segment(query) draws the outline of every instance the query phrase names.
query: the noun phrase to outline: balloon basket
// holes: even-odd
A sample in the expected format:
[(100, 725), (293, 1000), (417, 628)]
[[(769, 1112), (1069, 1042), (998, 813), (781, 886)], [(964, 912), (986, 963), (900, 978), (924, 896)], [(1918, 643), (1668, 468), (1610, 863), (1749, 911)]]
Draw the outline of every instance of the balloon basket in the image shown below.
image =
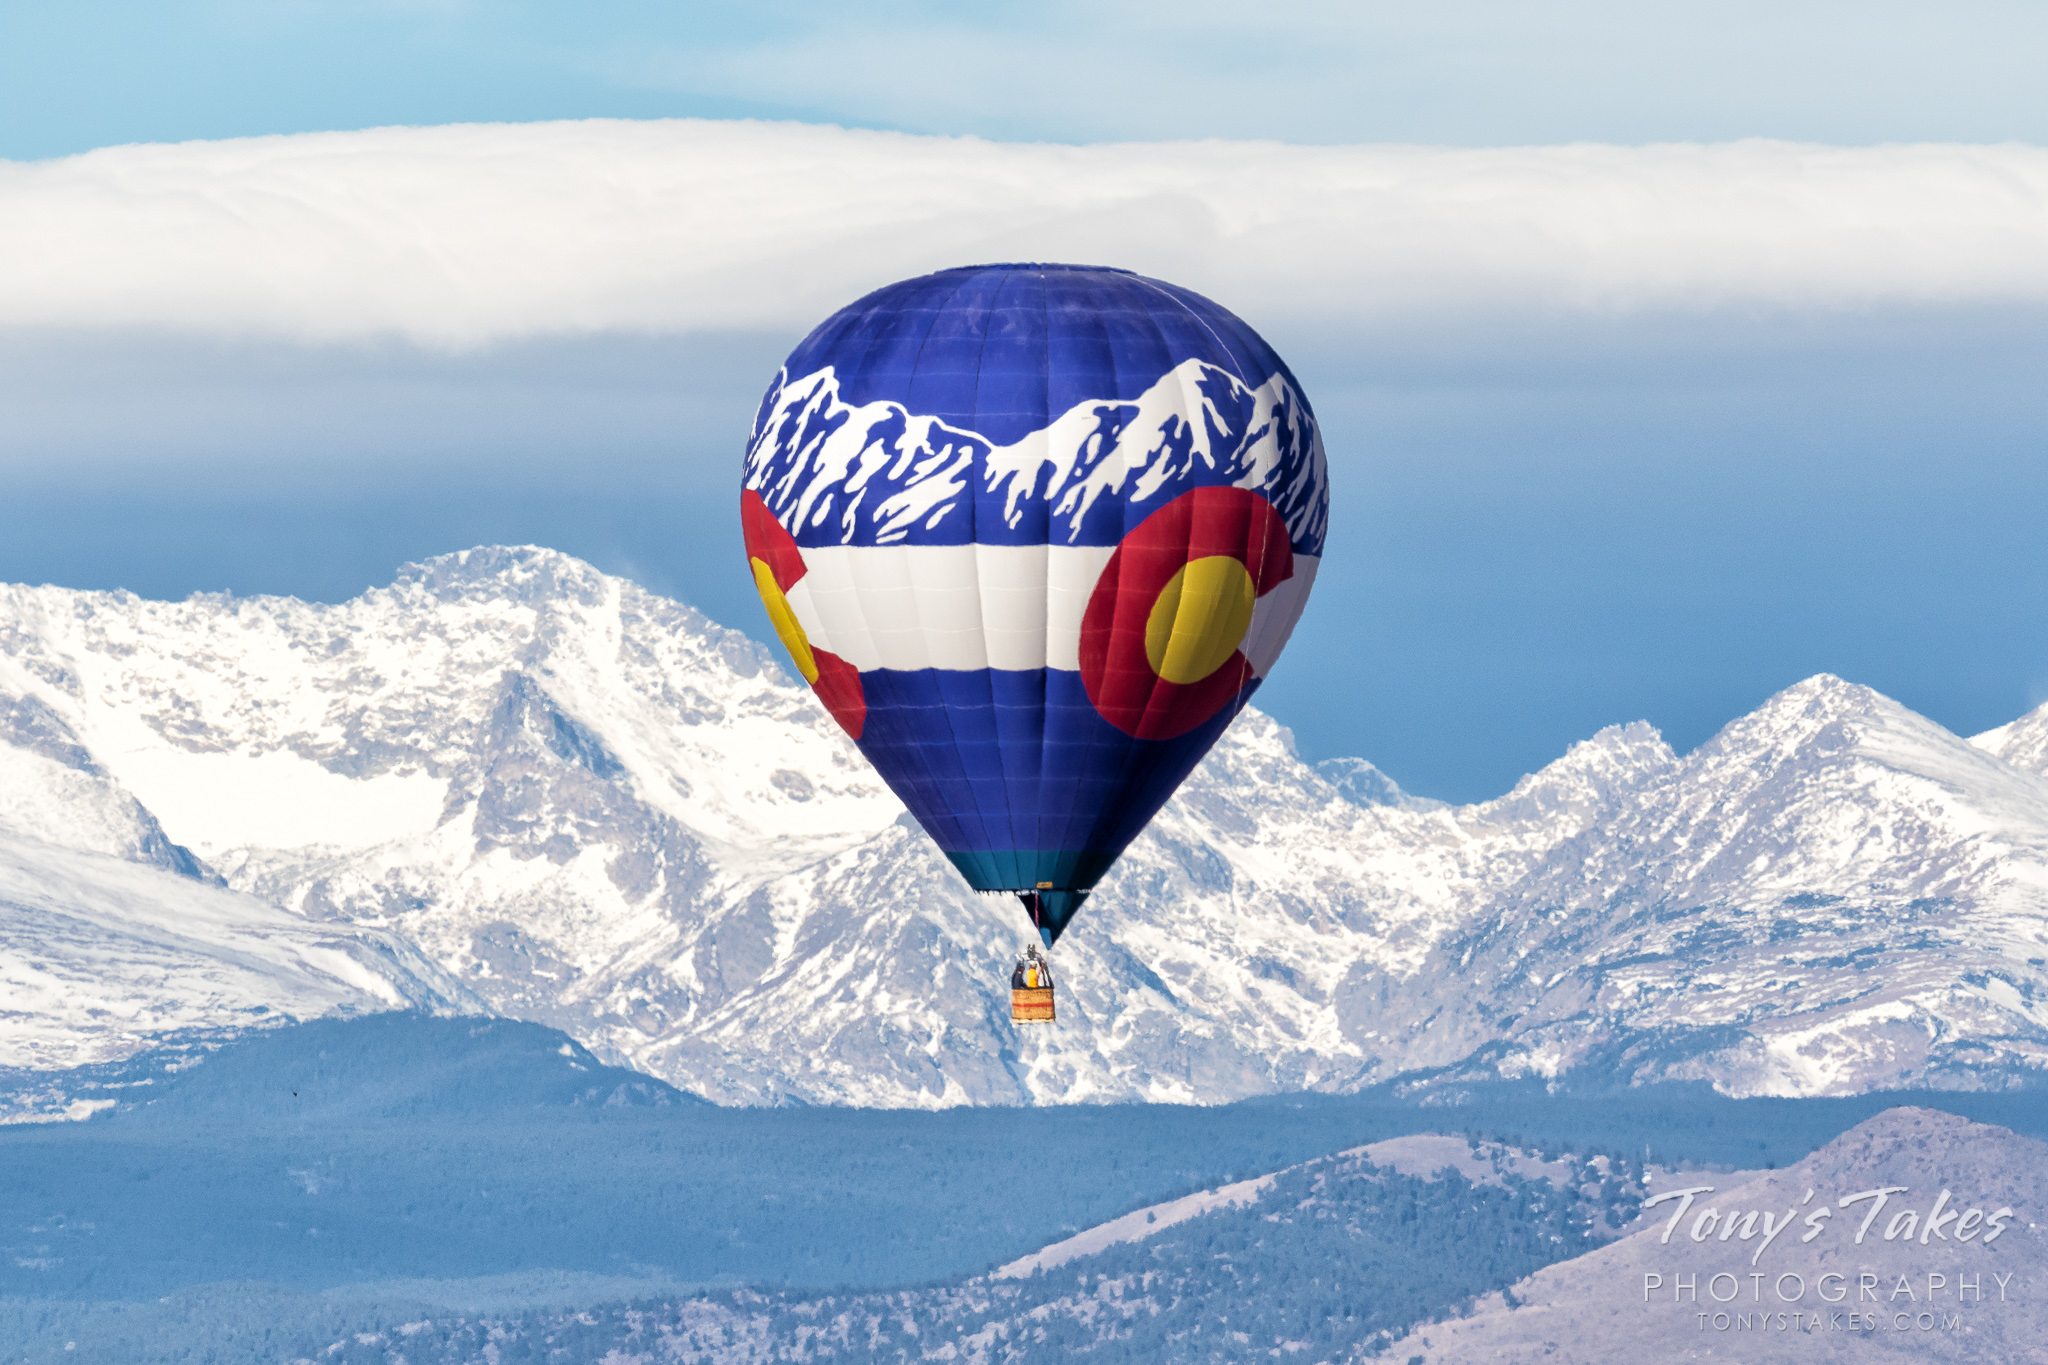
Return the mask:
[(1055, 1021), (1054, 993), (1055, 982), (1050, 964), (1034, 943), (1018, 957), (1011, 976), (1012, 998), (1012, 1021), (1018, 1023), (1050, 1023)]
[(1012, 1020), (1019, 1023), (1034, 1022), (1050, 1023), (1055, 1021), (1054, 991), (1051, 987), (1037, 988), (1012, 988)]

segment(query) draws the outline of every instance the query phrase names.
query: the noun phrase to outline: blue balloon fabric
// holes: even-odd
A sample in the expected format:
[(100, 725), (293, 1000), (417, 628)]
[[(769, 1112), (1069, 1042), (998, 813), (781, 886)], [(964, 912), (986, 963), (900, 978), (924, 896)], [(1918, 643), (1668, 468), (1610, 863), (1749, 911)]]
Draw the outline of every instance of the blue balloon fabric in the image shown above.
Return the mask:
[(1249, 326), (1201, 295), (1124, 270), (1018, 263), (951, 269), (883, 288), (829, 318), (792, 353), (761, 403), (743, 466), (742, 521), (754, 581), (791, 661), (973, 887), (1022, 894), (1049, 946), (1098, 880), (1198, 762), (1270, 670), (1302, 610), (1323, 551), (1328, 509), (1326, 463), (1313, 412), (1287, 367)]

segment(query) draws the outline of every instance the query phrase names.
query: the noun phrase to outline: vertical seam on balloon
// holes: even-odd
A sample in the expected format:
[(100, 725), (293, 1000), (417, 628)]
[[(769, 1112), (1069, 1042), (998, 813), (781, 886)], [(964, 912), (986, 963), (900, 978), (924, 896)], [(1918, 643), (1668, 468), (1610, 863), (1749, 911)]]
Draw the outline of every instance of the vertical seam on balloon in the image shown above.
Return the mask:
[[(1157, 708), (1165, 701), (1165, 689), (1173, 685), (1155, 668), (1153, 682), (1137, 721), (1139, 730), (1149, 730)], [(1188, 504), (1187, 524), (1181, 547), (1181, 563), (1175, 572), (1184, 574), (1187, 566), (1192, 562), (1193, 545), (1198, 531), (1198, 518), (1201, 514), (1201, 505), (1192, 499)], [(1185, 590), (1180, 602), (1176, 604), (1174, 621), (1169, 630), (1169, 641), (1172, 631), (1178, 629), (1181, 607), (1186, 601)], [(1157, 608), (1156, 593), (1146, 612), (1146, 626), (1149, 627), (1151, 612)], [(1151, 665), (1148, 648), (1145, 661)], [(1162, 584), (1160, 590), (1163, 594), (1166, 585)], [(1200, 490), (1190, 490), (1191, 494)]]
[[(1208, 320), (1190, 306), (1174, 292), (1143, 276), (1134, 275), (1133, 279), (1142, 286), (1171, 301), (1174, 306), (1194, 320), (1197, 325), (1210, 336), (1217, 347), (1230, 361), (1237, 379), (1249, 387), (1252, 381), (1244, 372), (1236, 351), (1217, 331)], [(1243, 692), (1241, 680), (1239, 689), (1227, 705), (1231, 710), (1231, 716), (1224, 721), (1225, 729), (1241, 707)], [(1155, 679), (1152, 695), (1148, 697), (1144, 715), (1149, 715), (1164, 679)], [(1148, 770), (1145, 785), (1149, 785), (1153, 774)], [(1198, 756), (1195, 765), (1191, 765), (1189, 772), (1201, 762)], [(1277, 355), (1272, 358), (1278, 364)]]
[[(1036, 875), (1026, 877), (1021, 856), (1038, 842), (1038, 812), (1042, 805), (1045, 708), (1043, 692), (1044, 674), (1042, 662), (1037, 674), (1041, 692), (1036, 710), (1038, 741), (1035, 746), (1011, 746), (1003, 721), (1003, 710), (995, 685), (997, 671), (992, 662), (989, 673), (992, 711), (998, 742), (997, 761), (1002, 777), (1002, 826), (1006, 833), (1017, 881), (1035, 885)], [(982, 378), (985, 372), (986, 346), (1000, 300), (1013, 282), (1031, 277), (1032, 272), (1012, 269), (994, 294), (990, 310), (990, 329), (985, 329), (976, 364), (975, 379), (976, 418), (978, 422)], [(1031, 826), (1028, 833), (1019, 829), (1019, 811), (1013, 790), (1014, 781), (1028, 781), (1033, 796), (1029, 808), (1023, 812)], [(1029, 758), (1031, 771), (1012, 773), (1012, 752)], [(980, 485), (974, 507), (975, 536), (979, 540)], [(985, 465), (980, 474), (984, 486), (988, 477)]]
[[(1179, 634), (1183, 616), (1189, 614), (1186, 572), (1195, 561), (1194, 547), (1199, 535), (1200, 525), (1199, 519), (1203, 514), (1204, 501), (1191, 502), (1187, 540), (1187, 550), (1183, 563), (1176, 573), (1182, 575), (1182, 592), (1175, 604), (1174, 617), (1168, 629), (1168, 653), (1173, 639)], [(1156, 670), (1157, 679), (1139, 723), (1142, 729), (1152, 719), (1153, 709), (1162, 699), (1162, 691), (1170, 683), (1162, 670)], [(1195, 416), (1206, 423), (1206, 412), (1204, 403), (1197, 403), (1195, 407)], [(1147, 658), (1149, 663), (1149, 633), (1151, 614), (1148, 610), (1146, 623), (1148, 639)], [(1156, 598), (1153, 609), (1157, 607)]]
[(1133, 279), (1143, 286), (1151, 289), (1172, 301), (1175, 306), (1192, 318), (1216, 342), (1217, 346), (1238, 371), (1235, 377), (1248, 386), (1252, 382), (1243, 372), (1235, 352), (1209, 322), (1169, 290), (1163, 288), (1160, 284), (1145, 277), (1134, 275)]
[[(1260, 384), (1270, 382), (1275, 375), (1284, 379), (1289, 391), (1300, 404), (1314, 434), (1311, 468), (1319, 474), (1326, 501), (1328, 493), (1327, 470), (1314, 468), (1322, 462), (1313, 457), (1321, 449), (1320, 427), (1307, 396), (1279, 356), (1256, 333), (1252, 334), (1272, 363), (1273, 369), (1261, 378)], [(1252, 380), (1238, 363), (1237, 353), (1208, 320), (1190, 306), (1172, 289), (1141, 275), (1132, 275), (1137, 282), (1169, 299), (1212, 337), (1237, 370), (1236, 378), (1248, 387), (1252, 387)], [(1323, 534), (1327, 537), (1327, 513), (1325, 513)]]
[[(1230, 704), (1233, 721), (1246, 702), (1246, 689), (1256, 675), (1251, 657), (1245, 650), (1245, 646), (1251, 643), (1251, 621), (1248, 619), (1245, 635), (1238, 645), (1237, 656), (1244, 660), (1238, 687)], [(1255, 562), (1263, 566), (1266, 557), (1271, 520), (1255, 514), (1252, 518), (1253, 525), (1247, 545), (1248, 562)], [(1260, 594), (1254, 581), (1253, 616), (1257, 614), (1257, 601)], [(1285, 579), (1276, 581), (1264, 590), (1269, 594)], [(1250, 543), (1256, 537), (1256, 544)]]
[[(1002, 799), (1002, 827), (1014, 842), (1007, 780), (1005, 776), (1001, 724), (996, 699), (992, 663), (987, 657), (987, 637), (985, 625), (982, 634), (984, 665), (981, 681), (986, 692), (999, 792)], [(987, 304), (976, 361), (968, 427), (992, 447), (992, 439), (983, 434), (979, 420), (979, 399), (987, 342), (999, 309), (1001, 297), (1013, 279), (1013, 272), (1005, 272)], [(969, 778), (967, 782), (975, 816), (982, 827), (983, 841), (993, 853), (999, 843), (990, 827), (990, 812), (982, 803), (982, 785)], [(979, 545), (978, 487), (970, 487), (968, 514), (970, 545)], [(968, 767), (949, 707), (945, 711), (946, 724), (965, 775)], [(981, 616), (980, 560), (977, 552), (973, 557), (977, 614)]]
[[(1082, 743), (1074, 765), (1074, 799), (1069, 801), (1056, 838), (1049, 841), (1053, 853), (1080, 853), (1088, 848), (1093, 829), (1076, 834), (1076, 813), (1083, 784), (1087, 781), (1097, 741), (1108, 722), (1097, 713), (1092, 702), (1086, 698), (1084, 685), (1084, 696), (1077, 710), (1085, 707)], [(1045, 280), (1045, 309), (1048, 329), (1047, 406), (1051, 410), (1052, 375), (1051, 366), (1050, 308), (1051, 282)], [(1115, 349), (1109, 345), (1113, 395), (1115, 391)], [(1047, 539), (1051, 542), (1051, 510), (1048, 506)], [(1066, 881), (1078, 881), (1078, 874), (1059, 878)], [(1078, 860), (1074, 872), (1081, 871)]]
[[(1176, 750), (1165, 747), (1180, 740), (1181, 736), (1176, 735), (1139, 741), (1144, 746), (1137, 750), (1131, 787), (1138, 792), (1148, 792), (1156, 786), (1158, 772)], [(1140, 730), (1150, 730), (1146, 722), (1152, 718), (1166, 696), (1178, 689), (1162, 675), (1155, 671), (1143, 706), (1139, 712), (1137, 725)], [(1180, 548), (1179, 563), (1174, 572), (1182, 572), (1190, 560), (1190, 548), (1195, 531), (1197, 510), (1195, 501), (1187, 502), (1187, 523)], [(1145, 627), (1149, 625), (1151, 612), (1157, 605), (1157, 596), (1155, 592), (1143, 606), (1143, 618), (1137, 625), (1140, 633), (1141, 655), (1149, 669), (1150, 665), (1149, 651), (1142, 651), (1142, 638)], [(1152, 311), (1147, 308), (1145, 316), (1159, 338), (1162, 348), (1169, 357), (1174, 353), (1174, 348), (1167, 339), (1165, 331)], [(1142, 277), (1136, 277), (1141, 286), (1159, 292), (1156, 287)], [(1189, 311), (1176, 298), (1175, 302), (1184, 311)], [(1166, 583), (1160, 583), (1160, 591), (1164, 589)], [(1175, 614), (1178, 625), (1179, 606)], [(1149, 518), (1140, 518), (1140, 525)], [(1190, 494), (1199, 490), (1189, 490)], [(1229, 354), (1226, 346), (1224, 353)], [(1105, 820), (1109, 813), (1105, 811)]]
[[(944, 302), (934, 309), (925, 334), (920, 340), (910, 368), (910, 382), (914, 383), (923, 353), (940, 318), (952, 305), (974, 277), (971, 273), (960, 280)], [(950, 714), (944, 704), (936, 669), (931, 667), (927, 650), (925, 671), (932, 673), (931, 684), (940, 703), (937, 708), (946, 723), (948, 735), (952, 742), (952, 751), (960, 772), (960, 779), (972, 790), (957, 738), (952, 727)], [(930, 761), (922, 745), (913, 743), (909, 746), (926, 775), (931, 790), (936, 794), (943, 794), (944, 779)], [(965, 843), (967, 833), (959, 816), (955, 814), (954, 821), (957, 832)], [(904, 408), (910, 412), (910, 394), (906, 383)], [(977, 803), (973, 808), (979, 821), (979, 811)]]
[[(1162, 690), (1169, 685), (1164, 677), (1154, 670), (1152, 683), (1148, 689), (1144, 704), (1139, 710), (1136, 722), (1137, 729), (1144, 731), (1150, 728), (1146, 723), (1152, 716), (1156, 707), (1160, 704)], [(1149, 788), (1158, 761), (1159, 751), (1154, 750), (1138, 762), (1139, 771), (1137, 785), (1141, 788)], [(1188, 525), (1186, 533), (1182, 538), (1183, 542), (1181, 557), (1183, 570), (1187, 561), (1187, 542), (1192, 540), (1194, 525), (1195, 508), (1193, 502), (1185, 504), (1188, 508)], [(1156, 592), (1144, 606), (1144, 619), (1139, 625), (1142, 644), (1142, 633), (1149, 625), (1151, 613), (1157, 606)], [(1148, 321), (1160, 335), (1161, 341), (1165, 342), (1164, 329), (1159, 326), (1156, 318), (1148, 311), (1146, 315)], [(1166, 292), (1158, 290), (1142, 277), (1137, 277), (1142, 287), (1155, 288), (1155, 292)], [(1147, 667), (1150, 668), (1149, 650), (1145, 650), (1144, 656)], [(1126, 502), (1126, 518), (1130, 515), (1131, 503)], [(1167, 355), (1171, 355), (1173, 350), (1172, 346), (1166, 346)], [(1174, 303), (1186, 311), (1185, 307), (1175, 298)], [(1160, 585), (1160, 591), (1164, 590), (1165, 583)], [(1163, 741), (1148, 741), (1155, 744)], [(1140, 750), (1140, 754), (1146, 754), (1145, 750)], [(1179, 613), (1176, 607), (1176, 619)], [(1130, 533), (1127, 528), (1126, 535)]]
[[(1104, 816), (1101, 812), (1075, 839), (1077, 801), (1070, 806), (1062, 829), (1060, 848), (1084, 852), (1095, 847)], [(1093, 724), (1087, 726), (1087, 735), (1077, 767), (1076, 791), (1089, 774), (1095, 747), (1106, 730), (1115, 730), (1107, 718), (1096, 711)], [(1110, 368), (1110, 401), (1121, 401), (1121, 388), (1117, 360), (1117, 347), (1104, 326), (1102, 337)], [(1119, 582), (1111, 616), (1111, 631), (1113, 640), (1117, 614), (1115, 607), (1120, 607), (1123, 599), (1121, 584), (1123, 561), (1121, 556), (1113, 556), (1119, 571)], [(1128, 520), (1131, 510), (1130, 500), (1123, 499), (1119, 547), (1132, 530)], [(1103, 803), (1104, 811), (1116, 803), (1113, 799)], [(1098, 326), (1102, 325), (1099, 311), (1093, 315)], [(1128, 745), (1128, 739), (1118, 734), (1119, 741)], [(1095, 711), (1091, 700), (1090, 710)]]
[[(1049, 840), (1045, 826), (1045, 776), (1048, 765), (1049, 728), (1046, 722), (1051, 691), (1049, 657), (1041, 657), (1038, 673), (1038, 686), (1040, 695), (1036, 793), (1032, 815), (1032, 848), (1042, 851), (1050, 845), (1056, 854), (1064, 836), (1064, 825), (1058, 840)], [(1041, 378), (1043, 386), (1042, 405), (1047, 416), (1049, 430), (1051, 421), (1053, 352), (1051, 330), (1050, 287), (1044, 272), (1039, 271), (1042, 328), (1045, 339), (1045, 365)], [(1045, 654), (1049, 656), (1052, 628), (1052, 599), (1051, 510), (1049, 504), (1045, 511), (1046, 522), (1042, 638), (1046, 643)], [(1045, 880), (1038, 873), (1043, 870), (1035, 862), (1032, 881)], [(1038, 475), (1033, 474), (1034, 492)]]

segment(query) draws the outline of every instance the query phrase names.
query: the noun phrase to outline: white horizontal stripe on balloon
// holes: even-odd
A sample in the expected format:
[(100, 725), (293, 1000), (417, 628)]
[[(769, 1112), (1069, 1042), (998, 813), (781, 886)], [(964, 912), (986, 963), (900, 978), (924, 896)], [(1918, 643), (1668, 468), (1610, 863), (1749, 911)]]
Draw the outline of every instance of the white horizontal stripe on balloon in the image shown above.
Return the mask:
[[(808, 571), (787, 593), (790, 606), (813, 646), (833, 653), (860, 670), (1078, 669), (1079, 632), (1089, 599), (1116, 547), (966, 545), (954, 546), (811, 546), (801, 550)], [(1243, 649), (1261, 677), (1278, 655), (1299, 616), (1318, 562), (1314, 557), (1295, 556), (1295, 576), (1258, 601)]]
[(858, 669), (1077, 669), (1080, 625), (1090, 594), (1116, 547), (967, 545), (951, 546), (806, 547), (802, 552), (808, 571), (787, 593), (791, 607), (812, 643), (847, 660)]

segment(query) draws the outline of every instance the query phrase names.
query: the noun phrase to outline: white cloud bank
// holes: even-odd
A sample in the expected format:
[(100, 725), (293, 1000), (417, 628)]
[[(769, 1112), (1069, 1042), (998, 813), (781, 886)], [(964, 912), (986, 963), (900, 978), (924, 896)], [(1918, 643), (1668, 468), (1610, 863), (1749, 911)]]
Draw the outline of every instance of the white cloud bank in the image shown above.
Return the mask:
[(1127, 266), (1205, 291), (1253, 321), (1353, 327), (1366, 319), (1555, 308), (1602, 313), (1857, 309), (1916, 304), (2048, 303), (2048, 148), (1909, 144), (1853, 149), (1757, 141), (1633, 148), (1596, 145), (1476, 150), (1222, 142), (1066, 146), (1007, 144), (796, 125), (685, 120), (446, 126), (110, 148), (49, 162), (0, 163), (0, 320), (12, 327), (158, 328), (329, 341), (392, 337), (450, 349), (544, 335), (803, 328), (872, 287), (946, 265), (991, 260), (1075, 260)]

